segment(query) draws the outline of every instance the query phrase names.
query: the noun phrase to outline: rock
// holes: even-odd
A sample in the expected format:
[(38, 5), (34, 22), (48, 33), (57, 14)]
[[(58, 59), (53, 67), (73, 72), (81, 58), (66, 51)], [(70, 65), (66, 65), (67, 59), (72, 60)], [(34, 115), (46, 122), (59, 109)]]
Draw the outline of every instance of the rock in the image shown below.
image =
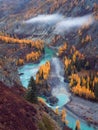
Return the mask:
[(0, 62), (1, 66), (0, 71), (0, 81), (4, 83), (6, 85), (10, 87), (17, 85), (15, 84), (21, 85), (20, 79), (18, 73), (17, 67), (15, 62), (14, 59), (10, 58), (4, 58), (0, 57)]
[(46, 97), (50, 97), (51, 96), (51, 92), (47, 91), (43, 92), (43, 93)]
[(64, 82), (69, 83), (69, 81), (66, 77), (64, 80)]
[(47, 97), (47, 102), (51, 104), (49, 105), (53, 105), (52, 106), (56, 104), (58, 101), (58, 99), (56, 97), (52, 96), (48, 98)]
[(19, 76), (24, 75), (24, 73), (20, 73)]

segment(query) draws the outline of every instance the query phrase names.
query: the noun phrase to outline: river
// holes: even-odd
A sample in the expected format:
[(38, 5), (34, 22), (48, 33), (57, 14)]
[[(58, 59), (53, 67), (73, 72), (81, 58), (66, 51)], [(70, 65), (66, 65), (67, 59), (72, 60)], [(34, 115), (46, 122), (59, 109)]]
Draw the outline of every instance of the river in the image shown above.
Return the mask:
[[(44, 56), (39, 63), (34, 64), (30, 63), (22, 66), (18, 69), (20, 75), (21, 72), (20, 79), (24, 87), (27, 87), (28, 85), (28, 81), (29, 81), (31, 76), (34, 76), (32, 77), (36, 78), (36, 74), (40, 66), (46, 62), (46, 61), (50, 61), (51, 59), (51, 64), (52, 68), (50, 73), (51, 81), (50, 79), (50, 84), (53, 85), (52, 94), (58, 98), (59, 100), (57, 104), (55, 105), (57, 106), (50, 106), (47, 102), (47, 106), (53, 108), (51, 109), (55, 109), (58, 106), (60, 110), (61, 110), (64, 105), (70, 101), (70, 93), (67, 92), (67, 88), (66, 90), (68, 84), (64, 82), (64, 69), (62, 64), (61, 63), (59, 58), (55, 57), (55, 52), (51, 49), (47, 47), (45, 49), (45, 54)], [(89, 124), (85, 121), (81, 119), (69, 111), (67, 109), (67, 115), (66, 119), (69, 121), (68, 126), (74, 130), (75, 130), (75, 124), (77, 119), (79, 119), (81, 123), (81, 130), (98, 130), (96, 129), (91, 125), (87, 125)]]

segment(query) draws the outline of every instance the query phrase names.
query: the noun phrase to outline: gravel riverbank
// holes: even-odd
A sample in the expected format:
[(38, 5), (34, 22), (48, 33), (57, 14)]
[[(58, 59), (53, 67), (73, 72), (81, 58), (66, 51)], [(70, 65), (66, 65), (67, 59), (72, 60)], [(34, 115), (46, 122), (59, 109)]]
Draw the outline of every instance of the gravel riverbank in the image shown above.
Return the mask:
[(65, 106), (66, 108), (76, 115), (85, 120), (89, 123), (94, 125), (98, 127), (98, 103), (92, 102), (89, 101), (73, 95), (71, 95), (71, 99), (70, 102), (68, 102)]

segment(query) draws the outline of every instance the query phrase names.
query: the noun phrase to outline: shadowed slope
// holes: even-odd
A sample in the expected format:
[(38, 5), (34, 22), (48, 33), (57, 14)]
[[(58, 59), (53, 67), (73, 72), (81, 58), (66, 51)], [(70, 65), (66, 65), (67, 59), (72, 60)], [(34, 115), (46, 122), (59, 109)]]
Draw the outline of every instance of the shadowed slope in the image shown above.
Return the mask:
[[(18, 89), (18, 86), (16, 90), (15, 87), (14, 87), (13, 91), (12, 88), (9, 88), (2, 83), (0, 81), (0, 130), (38, 130), (40, 127), (39, 123), (40, 124), (43, 126), (44, 126), (45, 130), (47, 129), (48, 130), (48, 126), (52, 128), (54, 130), (60, 130), (60, 129), (57, 125), (55, 121), (47, 114), (43, 108), (47, 109), (49, 108), (46, 108), (40, 104), (36, 105), (37, 104), (32, 104), (28, 102), (19, 95), (21, 94), (17, 91), (18, 93), (14, 92)], [(43, 119), (48, 119), (46, 120), (43, 123)], [(21, 91), (22, 93), (22, 90)]]

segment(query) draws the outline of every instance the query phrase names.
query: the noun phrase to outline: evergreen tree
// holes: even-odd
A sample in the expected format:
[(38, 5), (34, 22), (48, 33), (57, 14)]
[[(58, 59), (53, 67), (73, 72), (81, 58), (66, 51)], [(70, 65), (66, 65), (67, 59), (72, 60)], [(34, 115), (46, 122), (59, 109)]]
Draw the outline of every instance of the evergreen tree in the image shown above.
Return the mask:
[(36, 85), (35, 81), (33, 77), (31, 77), (31, 78), (28, 85), (28, 90), (26, 94), (26, 98), (29, 102), (33, 103), (37, 103), (37, 92)]
[(42, 73), (40, 77), (40, 80), (43, 80), (44, 78), (44, 74), (42, 69)]
[(98, 83), (95, 83), (94, 89), (95, 88), (94, 92), (95, 96), (97, 99), (98, 101)]

